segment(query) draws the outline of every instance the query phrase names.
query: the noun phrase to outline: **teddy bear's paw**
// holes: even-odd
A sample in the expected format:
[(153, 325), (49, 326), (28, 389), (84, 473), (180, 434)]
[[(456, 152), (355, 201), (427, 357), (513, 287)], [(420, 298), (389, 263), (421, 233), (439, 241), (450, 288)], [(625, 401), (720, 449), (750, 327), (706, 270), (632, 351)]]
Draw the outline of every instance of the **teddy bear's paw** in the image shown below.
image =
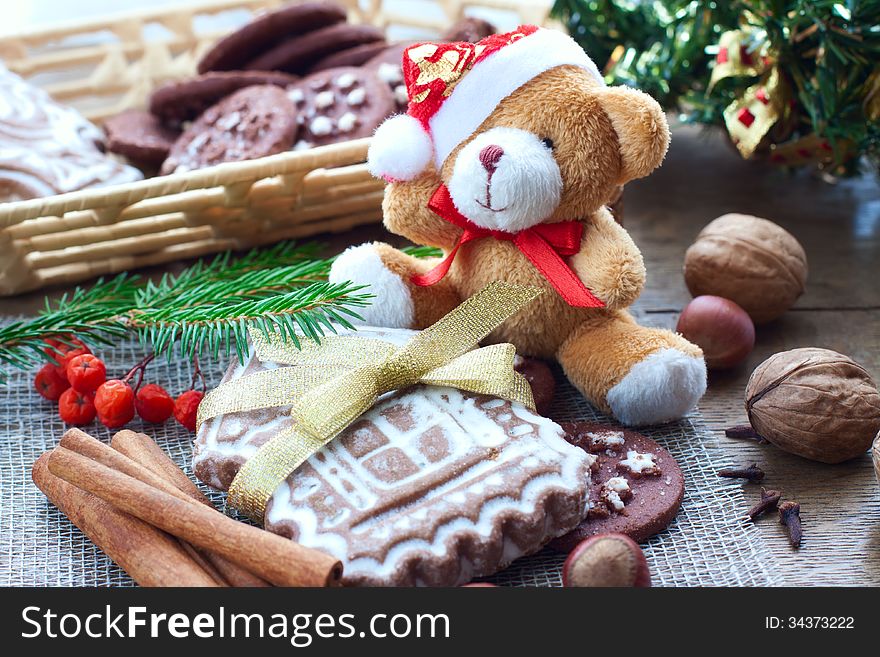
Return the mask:
[(679, 419), (694, 407), (705, 392), (707, 384), (706, 366), (703, 357), (689, 355), (675, 348), (665, 348), (651, 354), (633, 366), (623, 379), (607, 392), (606, 400), (616, 418), (626, 425), (637, 426), (661, 423)]
[(356, 309), (363, 321), (352, 319), (353, 323), (392, 328), (408, 328), (413, 325), (414, 315), (414, 307), (411, 295), (404, 280), (385, 266), (379, 253), (372, 244), (364, 244), (346, 249), (334, 262), (329, 273), (329, 281), (334, 284), (349, 281), (358, 285), (369, 285), (368, 292), (376, 296), (368, 307)]

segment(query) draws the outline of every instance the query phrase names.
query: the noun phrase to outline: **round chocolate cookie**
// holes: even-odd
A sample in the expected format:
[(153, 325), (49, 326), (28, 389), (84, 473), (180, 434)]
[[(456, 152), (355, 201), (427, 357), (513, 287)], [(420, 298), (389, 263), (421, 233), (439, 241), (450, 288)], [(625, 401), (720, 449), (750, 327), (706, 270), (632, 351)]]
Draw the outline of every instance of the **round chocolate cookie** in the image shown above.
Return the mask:
[(389, 45), (383, 40), (357, 46), (331, 54), (317, 61), (311, 68), (309, 72), (312, 73), (332, 68), (336, 68), (346, 66), (361, 66), (378, 54), (384, 51)]
[(281, 71), (302, 75), (319, 60), (329, 55), (361, 45), (385, 40), (384, 35), (380, 29), (370, 25), (357, 25), (342, 23), (323, 28), (285, 40), (263, 54), (247, 63), (244, 68), (248, 70)]
[(408, 105), (408, 98), (402, 68), (402, 60), (405, 50), (416, 42), (405, 42), (391, 45), (364, 64), (365, 68), (375, 71), (376, 75), (389, 86), (393, 95), (397, 112), (406, 112)]
[(385, 84), (380, 81), (373, 72), (363, 68), (343, 67), (319, 72), (309, 76), (288, 88), (287, 96), (296, 107), (300, 127), (299, 138), (294, 148), (298, 150), (336, 142), (370, 136), (378, 125), (395, 109), (391, 93)]
[(539, 359), (516, 356), (514, 363), (515, 370), (524, 376), (530, 385), (538, 414), (546, 416), (554, 399), (556, 386), (555, 379), (551, 370), (547, 363)]
[(294, 143), (298, 129), (296, 118), (297, 111), (284, 90), (275, 86), (263, 85), (248, 87), (240, 90), (205, 111), (177, 140), (161, 169), (162, 174), (187, 171), (214, 165), (224, 162), (254, 159), (288, 150)]
[(262, 15), (220, 40), (202, 57), (197, 67), (198, 73), (240, 69), (244, 64), (265, 52), (280, 42), (292, 36), (320, 29), (344, 21), (346, 17), (346, 8), (332, 2), (306, 2), (299, 4), (294, 4)]
[(576, 529), (550, 542), (550, 547), (568, 553), (581, 541), (590, 536), (612, 532), (625, 534), (637, 542), (642, 542), (666, 528), (679, 512), (684, 493), (684, 481), (682, 472), (672, 455), (652, 439), (636, 432), (588, 422), (564, 422), (560, 424), (566, 432), (566, 440), (592, 454), (597, 459), (593, 466), (588, 516)]
[(152, 113), (168, 124), (177, 125), (196, 118), (205, 110), (241, 88), (257, 85), (272, 85), (285, 87), (297, 81), (297, 77), (285, 73), (256, 71), (231, 71), (227, 72), (211, 72), (184, 80), (168, 82), (155, 90), (150, 97), (149, 108)]
[(146, 168), (158, 168), (166, 159), (173, 145), (180, 135), (180, 131), (165, 126), (151, 113), (139, 110), (127, 110), (105, 120), (103, 127), (107, 136), (106, 145), (107, 150), (125, 157), (137, 165)]
[(454, 24), (441, 35), (442, 39), (454, 42), (470, 42), (475, 43), (497, 32), (497, 28), (492, 24), (485, 20), (473, 17), (465, 17)]

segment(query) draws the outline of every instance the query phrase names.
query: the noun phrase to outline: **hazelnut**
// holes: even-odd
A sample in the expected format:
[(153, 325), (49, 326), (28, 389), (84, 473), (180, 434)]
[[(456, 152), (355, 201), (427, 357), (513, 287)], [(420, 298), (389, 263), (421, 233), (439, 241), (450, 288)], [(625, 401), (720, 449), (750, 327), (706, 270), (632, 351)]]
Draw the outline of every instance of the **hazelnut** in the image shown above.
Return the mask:
[(775, 354), (765, 361), (754, 370), (747, 384), (745, 394), (746, 409), (752, 426), (757, 433), (779, 448), (806, 458), (826, 463), (838, 463), (864, 454), (880, 428), (880, 393), (866, 370), (847, 356), (826, 349), (814, 348), (801, 348)]
[(804, 291), (807, 274), (807, 259), (803, 248), (791, 234), (771, 221), (753, 216), (738, 214), (726, 214), (709, 223), (700, 233), (685, 254), (684, 275), (687, 286), (692, 295), (716, 295), (733, 301), (745, 310), (756, 324), (765, 323), (777, 318), (790, 308)]
[(563, 585), (569, 587), (647, 587), (651, 585), (650, 573), (646, 559), (641, 549), (632, 539), (622, 534), (609, 533), (589, 537), (577, 545), (567, 558), (563, 566)]
[(703, 295), (695, 298), (684, 309), (678, 321), (676, 330), (689, 340), (701, 348), (708, 368), (713, 369), (721, 369), (734, 367), (744, 362), (754, 347), (755, 337), (754, 325), (748, 314), (735, 303), (727, 299), (710, 295)]

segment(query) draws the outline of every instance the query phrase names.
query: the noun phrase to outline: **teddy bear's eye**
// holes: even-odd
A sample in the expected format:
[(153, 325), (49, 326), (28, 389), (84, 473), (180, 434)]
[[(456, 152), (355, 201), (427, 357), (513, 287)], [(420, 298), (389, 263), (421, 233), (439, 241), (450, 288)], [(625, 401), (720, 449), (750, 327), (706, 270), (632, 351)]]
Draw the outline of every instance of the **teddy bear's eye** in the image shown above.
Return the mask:
[(552, 150), (554, 149), (554, 144), (553, 140), (547, 137), (542, 137), (544, 138), (541, 138), (542, 143), (549, 149)]

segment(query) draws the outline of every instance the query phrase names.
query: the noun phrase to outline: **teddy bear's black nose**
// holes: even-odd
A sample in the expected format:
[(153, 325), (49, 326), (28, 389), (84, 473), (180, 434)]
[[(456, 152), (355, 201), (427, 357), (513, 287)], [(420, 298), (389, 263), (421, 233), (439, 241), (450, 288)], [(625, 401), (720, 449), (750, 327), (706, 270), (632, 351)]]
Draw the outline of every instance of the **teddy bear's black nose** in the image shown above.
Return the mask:
[(491, 175), (497, 168), (498, 163), (504, 153), (503, 149), (499, 146), (494, 144), (483, 147), (479, 154), (479, 159), (482, 164)]

